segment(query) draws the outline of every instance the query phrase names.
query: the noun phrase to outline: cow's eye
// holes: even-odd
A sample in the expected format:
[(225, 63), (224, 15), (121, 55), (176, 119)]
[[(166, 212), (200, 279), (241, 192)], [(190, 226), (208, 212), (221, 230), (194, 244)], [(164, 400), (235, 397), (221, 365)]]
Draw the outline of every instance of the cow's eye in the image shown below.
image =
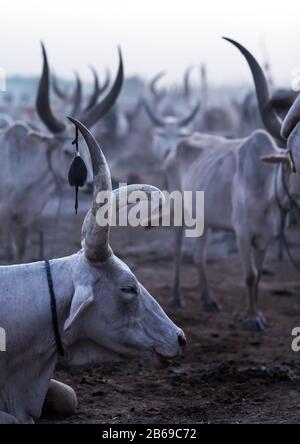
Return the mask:
[(137, 287), (133, 286), (125, 286), (127, 287), (122, 287), (121, 290), (122, 292), (127, 293), (138, 294), (138, 290)]

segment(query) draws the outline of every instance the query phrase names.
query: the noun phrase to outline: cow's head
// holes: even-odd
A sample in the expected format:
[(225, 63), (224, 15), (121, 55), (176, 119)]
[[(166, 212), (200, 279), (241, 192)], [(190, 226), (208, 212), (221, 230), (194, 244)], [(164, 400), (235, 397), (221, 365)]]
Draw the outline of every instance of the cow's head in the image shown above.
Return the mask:
[[(182, 330), (175, 326), (159, 305), (141, 284), (125, 263), (115, 256), (109, 244), (109, 223), (100, 227), (98, 216), (103, 207), (99, 202), (99, 192), (104, 191), (115, 198), (116, 205), (119, 209), (128, 203), (123, 198), (124, 188), (112, 191), (110, 173), (104, 156), (98, 144), (87, 128), (77, 120), (70, 118), (80, 131), (87, 143), (92, 163), (94, 182), (94, 193), (92, 207), (87, 214), (82, 229), (82, 249), (77, 256), (77, 261), (73, 271), (74, 293), (68, 317), (64, 326), (64, 336), (74, 364), (84, 364), (101, 361), (107, 357), (112, 358), (112, 356), (145, 357), (154, 356), (160, 363), (165, 363), (179, 354), (186, 341)], [(132, 191), (142, 190), (146, 200), (154, 194), (160, 194), (159, 190), (148, 185), (130, 185), (127, 190)]]
[(154, 125), (153, 145), (152, 145), (154, 154), (160, 161), (164, 160), (171, 150), (175, 148), (180, 140), (184, 137), (187, 137), (190, 133), (189, 125), (190, 125), (196, 116), (201, 105), (198, 102), (187, 116), (181, 118), (174, 116), (169, 116), (163, 117), (157, 116), (146, 102), (144, 102), (144, 107), (148, 116)]
[(263, 70), (253, 55), (244, 47), (240, 43), (228, 38), (224, 38), (239, 49), (245, 58), (251, 71), (255, 85), (257, 98), (261, 117), (266, 128), (275, 139), (281, 148), (276, 147), (273, 153), (262, 156), (262, 161), (275, 164), (280, 163), (286, 165), (290, 171), (295, 173), (290, 178), (290, 183), (291, 187), (290, 192), (300, 199), (300, 96), (298, 95), (283, 121), (276, 111), (274, 102), (270, 93), (267, 80)]
[[(48, 139), (49, 153), (55, 153), (53, 162), (57, 168), (57, 172), (64, 180), (67, 176), (67, 172), (74, 155), (74, 148), (71, 143), (74, 138), (74, 128), (72, 124), (68, 124), (61, 119), (56, 117), (50, 103), (50, 75), (48, 61), (45, 48), (42, 44), (43, 65), (42, 74), (40, 79), (36, 101), (36, 109), (41, 120), (49, 130), (52, 136)], [(97, 103), (97, 99), (103, 91), (95, 81), (94, 91), (86, 108), (80, 112), (81, 92), (81, 87), (79, 79), (77, 77), (77, 85), (75, 89), (73, 105), (73, 111), (75, 115), (80, 114), (79, 120), (87, 127), (90, 128), (98, 122), (114, 105), (121, 91), (124, 77), (122, 55), (119, 48), (119, 65), (117, 74), (114, 83), (106, 95), (101, 101)], [(86, 154), (88, 153), (82, 152), (84, 158)]]

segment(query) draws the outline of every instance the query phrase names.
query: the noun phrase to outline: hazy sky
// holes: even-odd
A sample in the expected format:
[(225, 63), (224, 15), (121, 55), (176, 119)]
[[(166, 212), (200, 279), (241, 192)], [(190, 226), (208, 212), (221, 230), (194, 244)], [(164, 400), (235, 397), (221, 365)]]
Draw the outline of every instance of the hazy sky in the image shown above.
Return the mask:
[[(47, 47), (50, 62), (58, 74), (70, 77), (76, 68), (85, 80), (91, 78), (87, 66), (91, 62), (100, 72), (105, 65), (115, 69), (117, 60), (116, 45), (120, 44), (123, 51), (126, 71), (127, 75), (138, 73), (150, 77), (160, 70), (166, 69), (168, 73), (168, 81), (180, 80), (185, 67), (191, 64), (197, 66), (204, 61), (207, 65), (209, 80), (216, 83), (245, 83), (251, 80), (244, 61), (235, 48), (220, 39), (222, 35), (231, 36), (245, 45), (262, 61), (266, 46), (276, 83), (291, 82), (291, 70), (300, 65), (300, 0), (292, 0), (153, 0), (0, 0), (1, 9), (0, 20), (0, 66), (4, 68), (8, 74), (39, 74), (41, 67), (41, 53), (38, 40), (43, 39)], [(197, 80), (198, 70), (194, 70), (194, 80)]]

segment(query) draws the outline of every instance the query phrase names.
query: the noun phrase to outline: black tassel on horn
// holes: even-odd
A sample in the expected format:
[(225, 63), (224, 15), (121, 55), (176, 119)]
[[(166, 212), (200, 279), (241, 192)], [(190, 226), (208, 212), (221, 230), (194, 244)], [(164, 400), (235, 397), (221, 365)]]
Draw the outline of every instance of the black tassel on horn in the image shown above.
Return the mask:
[(84, 161), (80, 155), (78, 147), (78, 138), (79, 134), (78, 132), (78, 128), (76, 128), (76, 133), (75, 138), (72, 144), (76, 144), (76, 152), (75, 157), (71, 163), (68, 175), (68, 179), (70, 186), (75, 186), (75, 212), (77, 215), (78, 205), (78, 188), (83, 187), (86, 181), (87, 177), (87, 168)]

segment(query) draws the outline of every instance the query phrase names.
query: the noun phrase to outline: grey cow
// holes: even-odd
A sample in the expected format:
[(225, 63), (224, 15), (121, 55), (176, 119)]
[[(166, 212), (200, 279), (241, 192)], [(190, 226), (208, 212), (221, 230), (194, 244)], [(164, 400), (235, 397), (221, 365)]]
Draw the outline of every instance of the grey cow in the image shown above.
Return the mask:
[[(282, 123), (273, 108), (269, 106), (270, 95), (264, 73), (255, 59), (247, 50), (237, 43), (229, 40), (241, 50), (248, 62), (254, 77), (262, 119), (266, 126), (281, 146), (287, 145), (287, 149), (279, 148), (274, 139), (264, 130), (254, 131), (248, 138), (229, 140), (219, 137), (196, 133), (182, 140), (165, 160), (164, 167), (172, 190), (201, 190), (205, 192), (205, 234), (195, 241), (195, 260), (199, 274), (199, 292), (205, 309), (214, 311), (218, 308), (209, 288), (206, 270), (206, 246), (209, 229), (233, 230), (235, 232), (249, 298), (249, 306), (245, 324), (246, 329), (261, 330), (266, 326), (265, 318), (258, 308), (258, 289), (263, 263), (267, 249), (271, 242), (281, 234), (282, 226), (282, 211), (288, 211), (291, 197), (299, 202), (300, 194), (300, 97), (296, 100)], [(173, 305), (181, 306), (183, 302), (180, 290), (180, 276), (181, 248), (184, 229), (176, 226), (175, 272)]]
[[(141, 357), (145, 358), (152, 357), (164, 364), (178, 355), (186, 342), (184, 334), (167, 316), (159, 305), (139, 282), (127, 266), (115, 256), (109, 244), (109, 225), (102, 227), (95, 221), (100, 205), (96, 202), (99, 190), (115, 194), (117, 202), (121, 202), (118, 190), (111, 191), (111, 181), (109, 169), (103, 154), (93, 136), (85, 126), (75, 119), (71, 119), (81, 132), (88, 146), (92, 162), (94, 181), (93, 203), (84, 221), (82, 233), (82, 250), (70, 256), (50, 261), (50, 267), (56, 299), (58, 328), (63, 348), (70, 362), (74, 364), (88, 364), (124, 356), (131, 358)], [(6, 333), (6, 352), (0, 352), (0, 423), (30, 423), (40, 416), (45, 399), (59, 407), (59, 412), (73, 409), (76, 403), (76, 396), (72, 390), (57, 381), (51, 380), (58, 356), (58, 349), (54, 334), (55, 330), (51, 315), (49, 291), (44, 262), (0, 267), (0, 280), (1, 284), (0, 299), (0, 324)], [(135, 185), (132, 189), (145, 191), (147, 198), (159, 191), (154, 187), (143, 185)]]

